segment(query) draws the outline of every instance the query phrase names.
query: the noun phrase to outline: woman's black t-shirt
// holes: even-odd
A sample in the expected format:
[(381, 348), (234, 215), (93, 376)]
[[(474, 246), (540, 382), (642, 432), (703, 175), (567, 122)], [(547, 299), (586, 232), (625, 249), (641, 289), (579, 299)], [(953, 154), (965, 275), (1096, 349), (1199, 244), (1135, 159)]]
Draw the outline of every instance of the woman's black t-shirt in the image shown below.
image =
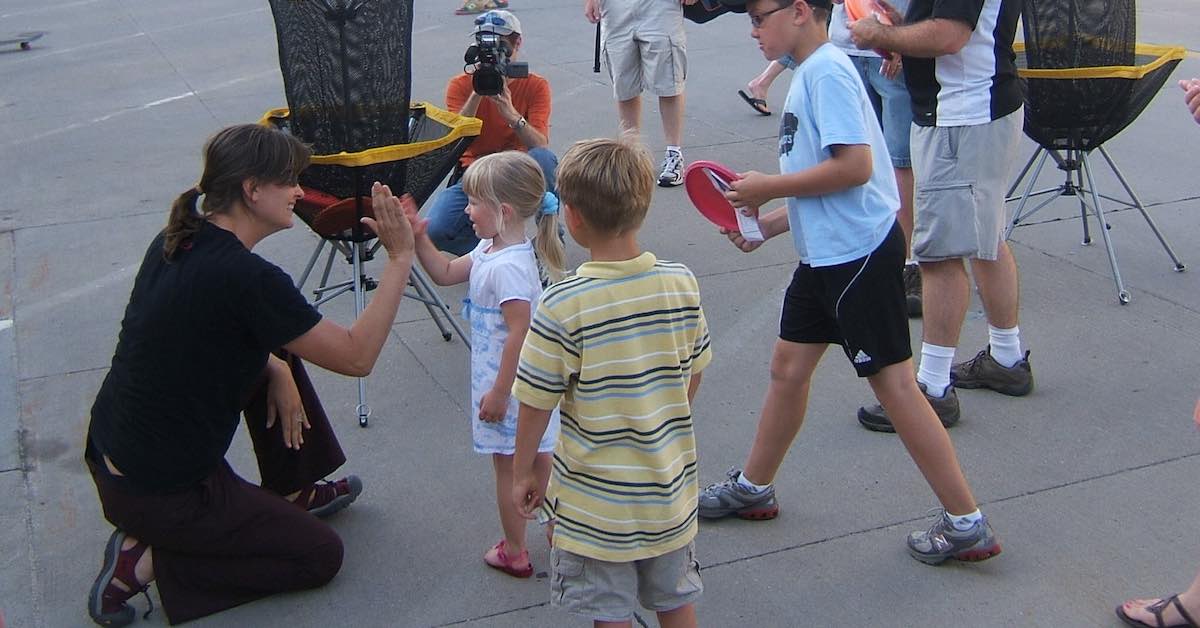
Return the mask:
[(234, 234), (207, 222), (185, 249), (181, 247), (171, 261), (164, 260), (162, 234), (150, 244), (133, 286), (111, 367), (92, 407), (90, 438), (136, 488), (150, 492), (167, 492), (189, 486), (208, 476), (221, 463), (239, 423), (241, 407), (266, 366), (267, 354), (311, 330), (322, 318), (281, 269), (247, 250)]

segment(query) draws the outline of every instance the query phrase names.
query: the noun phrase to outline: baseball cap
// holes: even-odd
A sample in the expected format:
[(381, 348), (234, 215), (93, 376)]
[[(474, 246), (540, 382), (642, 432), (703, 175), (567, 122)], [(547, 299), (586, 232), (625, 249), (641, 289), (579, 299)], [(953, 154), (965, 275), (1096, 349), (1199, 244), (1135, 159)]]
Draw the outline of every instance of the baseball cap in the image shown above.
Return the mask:
[[(730, 12), (737, 13), (744, 13), (747, 11), (746, 6), (746, 0), (719, 0), (721, 5), (727, 8)], [(832, 10), (832, 0), (805, 0), (811, 6)]]
[(475, 18), (475, 27), (472, 33), (485, 32), (492, 32), (504, 36), (515, 33), (519, 35), (523, 33), (520, 23), (516, 16), (507, 10), (491, 10)]

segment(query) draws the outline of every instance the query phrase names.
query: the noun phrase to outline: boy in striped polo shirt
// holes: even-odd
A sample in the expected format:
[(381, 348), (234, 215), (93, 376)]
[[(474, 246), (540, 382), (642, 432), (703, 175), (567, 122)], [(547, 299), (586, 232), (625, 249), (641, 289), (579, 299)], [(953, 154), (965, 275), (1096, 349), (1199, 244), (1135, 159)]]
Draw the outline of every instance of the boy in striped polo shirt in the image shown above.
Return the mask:
[[(647, 150), (628, 141), (597, 138), (576, 143), (562, 158), (557, 173), (562, 216), (573, 238), (590, 251), (592, 260), (580, 266), (575, 275), (545, 290), (522, 349), (514, 391), (520, 405), (516, 443), (513, 498), (522, 514), (555, 520), (552, 555), (552, 605), (600, 622), (630, 622), (636, 603), (656, 612), (662, 626), (695, 626), (694, 602), (703, 590), (694, 553), (698, 493), (695, 444), (690, 406), (712, 352), (696, 279), (685, 265), (658, 260), (638, 247), (637, 235), (650, 203), (655, 174)], [(547, 494), (542, 496), (532, 467), (538, 443), (557, 404), (561, 415), (561, 431)]]

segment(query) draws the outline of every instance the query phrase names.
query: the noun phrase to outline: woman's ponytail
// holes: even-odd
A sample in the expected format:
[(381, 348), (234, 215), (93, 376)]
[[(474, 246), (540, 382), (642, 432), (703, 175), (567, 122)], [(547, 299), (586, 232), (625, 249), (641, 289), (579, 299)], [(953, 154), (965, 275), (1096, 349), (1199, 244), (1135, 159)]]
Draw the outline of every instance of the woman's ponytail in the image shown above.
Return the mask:
[(197, 212), (197, 201), (202, 192), (198, 186), (190, 189), (179, 195), (172, 205), (164, 235), (163, 255), (166, 260), (170, 261), (178, 249), (182, 245), (201, 229), (206, 219)]

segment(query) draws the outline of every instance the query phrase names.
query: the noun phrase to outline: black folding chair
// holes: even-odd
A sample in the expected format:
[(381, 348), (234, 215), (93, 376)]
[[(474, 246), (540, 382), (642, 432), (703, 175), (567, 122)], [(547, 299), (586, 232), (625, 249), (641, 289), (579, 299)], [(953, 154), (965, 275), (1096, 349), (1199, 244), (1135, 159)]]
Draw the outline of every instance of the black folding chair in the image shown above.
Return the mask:
[[(364, 293), (377, 285), (362, 269), (380, 246), (375, 236), (359, 220), (371, 214), (370, 187), (375, 180), (388, 184), (395, 193), (409, 192), (419, 205), (423, 204), (481, 130), (481, 121), (452, 114), (425, 103), (410, 103), (412, 0), (271, 0), (288, 108), (268, 111), (261, 122), (284, 128), (314, 149), (312, 164), (300, 177), (307, 196), (296, 207), (296, 214), (321, 238), (297, 284), (303, 287), (326, 245), (330, 246), (321, 280), (313, 295), (317, 307), (342, 293), (353, 292), (356, 318), (364, 307)], [(424, 303), (445, 340), (452, 340), (451, 329), (469, 347), (469, 338), (419, 267), (413, 266), (406, 295)], [(353, 266), (351, 279), (332, 284), (328, 283), (334, 257), (340, 254)], [(358, 424), (367, 426), (371, 411), (366, 402), (364, 379), (358, 378)]]
[[(1023, 7), (1024, 43), (1016, 45), (1019, 71), (1025, 90), (1025, 134), (1039, 144), (1008, 192), (1006, 200), (1019, 202), (1006, 232), (1006, 239), (1014, 228), (1059, 197), (1075, 197), (1079, 200), (1084, 245), (1090, 245), (1089, 212), (1096, 220), (1107, 251), (1119, 302), (1126, 305), (1131, 298), (1121, 278), (1102, 199), (1140, 212), (1179, 272), (1185, 268), (1103, 145), (1134, 121), (1153, 98), (1185, 54), (1184, 48), (1137, 44), (1134, 0), (1026, 0)], [(1098, 150), (1124, 189), (1129, 201), (1100, 193), (1093, 178), (1089, 155)], [(1058, 186), (1034, 192), (1033, 188), (1049, 157), (1064, 174), (1065, 181)], [(1052, 196), (1027, 209), (1030, 198), (1048, 194)], [(1027, 185), (1018, 197), (1013, 195), (1024, 180)]]

